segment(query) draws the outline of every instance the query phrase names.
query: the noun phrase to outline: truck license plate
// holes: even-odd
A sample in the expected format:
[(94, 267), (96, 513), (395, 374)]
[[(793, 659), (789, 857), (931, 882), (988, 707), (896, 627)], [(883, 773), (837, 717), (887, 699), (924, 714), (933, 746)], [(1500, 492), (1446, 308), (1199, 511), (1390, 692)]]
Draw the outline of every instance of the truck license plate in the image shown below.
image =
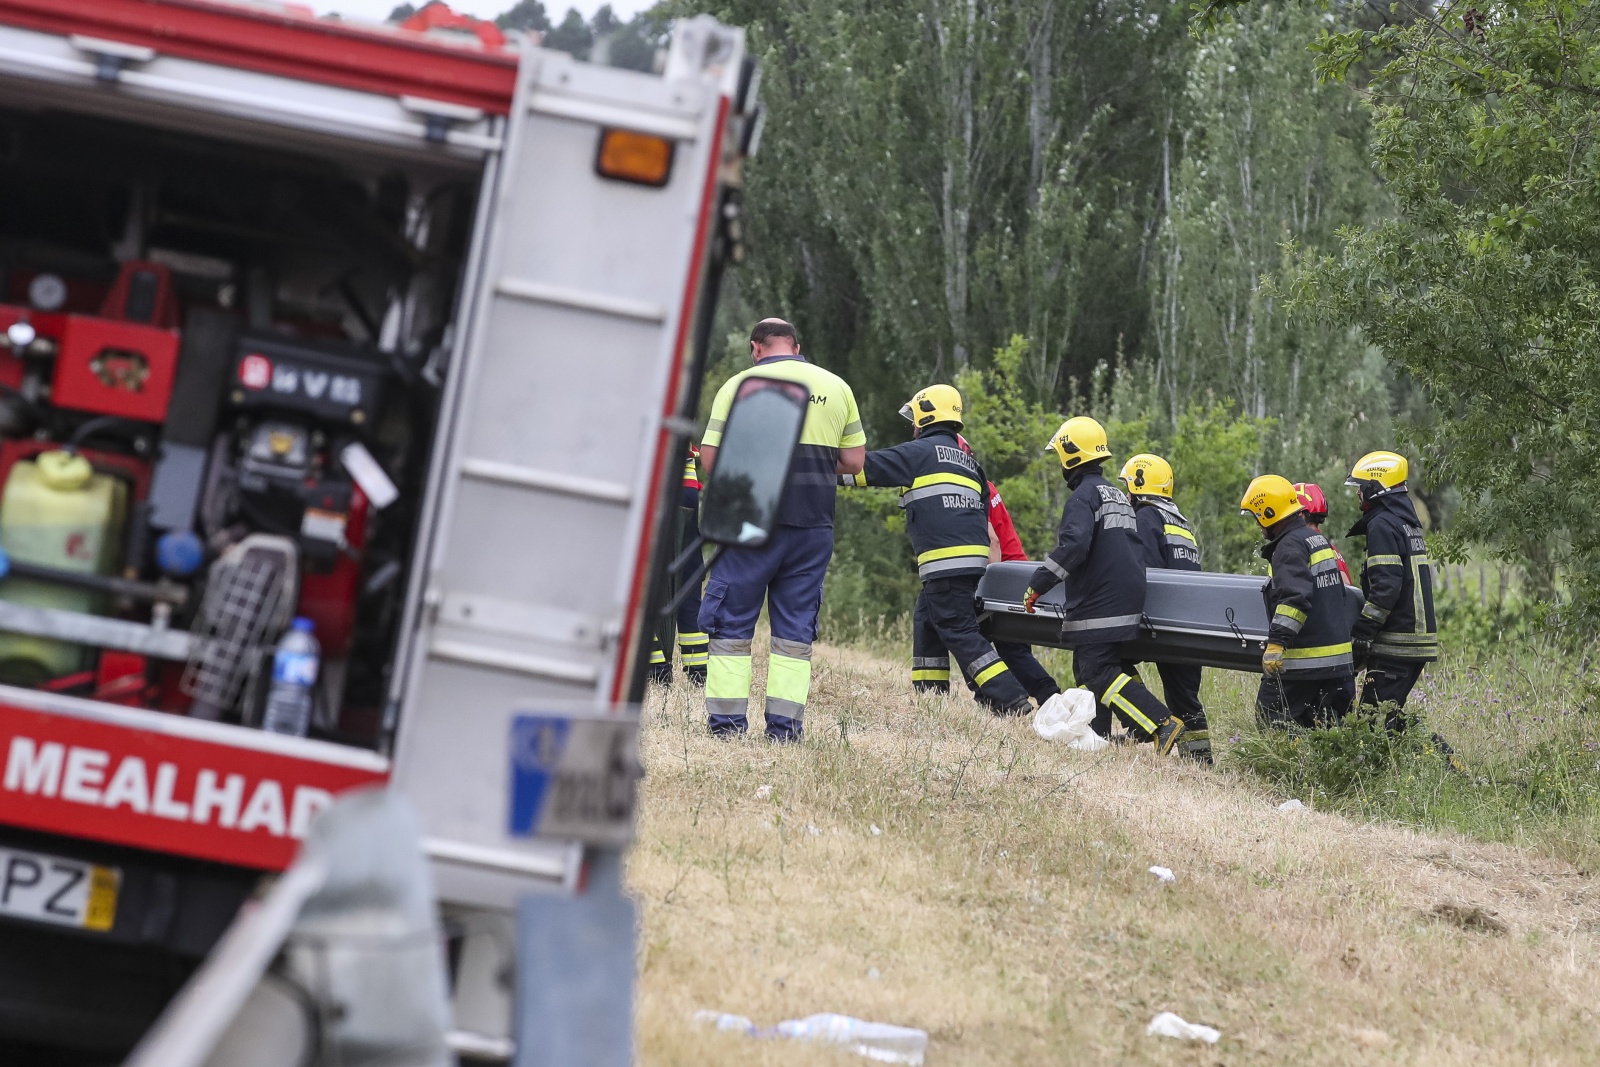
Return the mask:
[(121, 874), (117, 869), (16, 849), (0, 848), (0, 915), (96, 931), (109, 931), (114, 924)]

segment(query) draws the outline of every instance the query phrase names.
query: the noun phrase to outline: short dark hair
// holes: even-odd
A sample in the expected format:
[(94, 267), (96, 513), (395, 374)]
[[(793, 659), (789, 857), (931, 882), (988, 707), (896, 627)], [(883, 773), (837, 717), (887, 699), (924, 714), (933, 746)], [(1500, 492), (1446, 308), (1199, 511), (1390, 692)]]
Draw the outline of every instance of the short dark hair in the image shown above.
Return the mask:
[(797, 332), (791, 324), (782, 320), (774, 319), (767, 319), (757, 323), (752, 330), (750, 336), (750, 342), (757, 344), (763, 344), (773, 338), (786, 338), (792, 341), (798, 349), (799, 343)]

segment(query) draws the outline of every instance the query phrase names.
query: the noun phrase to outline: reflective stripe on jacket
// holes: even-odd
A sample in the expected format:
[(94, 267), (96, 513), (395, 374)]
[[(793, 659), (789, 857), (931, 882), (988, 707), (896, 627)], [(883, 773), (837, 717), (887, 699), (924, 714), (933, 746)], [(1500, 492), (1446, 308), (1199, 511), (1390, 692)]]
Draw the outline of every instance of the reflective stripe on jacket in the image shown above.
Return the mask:
[(1202, 570), (1200, 547), (1189, 522), (1172, 503), (1161, 498), (1136, 498), (1135, 508), (1138, 522), (1138, 533), (1145, 565), (1152, 568), (1192, 571)]
[(1439, 652), (1431, 567), (1420, 522), (1408, 493), (1397, 493), (1375, 499), (1371, 510), (1352, 528), (1351, 535), (1366, 535), (1368, 554), (1363, 570), (1361, 584), (1366, 601), (1355, 629), (1356, 637), (1370, 641), (1372, 655), (1409, 660), (1428, 661), (1437, 659)]
[(1138, 540), (1136, 515), (1122, 490), (1106, 481), (1097, 465), (1072, 473), (1067, 480), (1073, 492), (1064, 505), (1057, 544), (1031, 579), (1031, 587), (1040, 594), (1065, 581), (1065, 612), (1061, 638), (1069, 646), (1125, 641), (1137, 636), (1146, 594), (1145, 568)]
[(1285, 645), (1284, 672), (1287, 677), (1308, 680), (1346, 675), (1353, 670), (1352, 642), (1344, 602), (1344, 585), (1337, 554), (1326, 537), (1309, 525), (1302, 514), (1283, 520), (1289, 527), (1263, 546), (1262, 554), (1269, 562), (1269, 578), (1262, 592), (1269, 620), (1269, 640)]
[(976, 460), (961, 445), (955, 432), (937, 427), (923, 432), (920, 437), (893, 447), (867, 453), (862, 473), (841, 479), (860, 486), (901, 488), (900, 506), (906, 511), (906, 528), (917, 563), (920, 579), (982, 574), (990, 558), (987, 480)]

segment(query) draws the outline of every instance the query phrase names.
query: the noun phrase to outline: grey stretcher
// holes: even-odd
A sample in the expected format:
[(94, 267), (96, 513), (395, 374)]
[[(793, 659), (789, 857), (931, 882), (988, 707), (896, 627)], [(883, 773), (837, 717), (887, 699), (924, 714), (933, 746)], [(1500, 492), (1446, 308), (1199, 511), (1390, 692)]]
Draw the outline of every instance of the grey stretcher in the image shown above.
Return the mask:
[[(1269, 627), (1262, 595), (1265, 577), (1219, 573), (1149, 569), (1147, 595), (1140, 636), (1124, 645), (1129, 659), (1141, 662), (1167, 662), (1258, 673)], [(1039, 599), (1035, 614), (1027, 614), (1021, 605), (1037, 562), (1003, 562), (990, 564), (977, 589), (980, 625), (988, 639), (1061, 648), (1060, 628), (1064, 590), (1060, 584)], [(1359, 616), (1364, 600), (1358, 587), (1345, 586), (1346, 605), (1352, 625)]]

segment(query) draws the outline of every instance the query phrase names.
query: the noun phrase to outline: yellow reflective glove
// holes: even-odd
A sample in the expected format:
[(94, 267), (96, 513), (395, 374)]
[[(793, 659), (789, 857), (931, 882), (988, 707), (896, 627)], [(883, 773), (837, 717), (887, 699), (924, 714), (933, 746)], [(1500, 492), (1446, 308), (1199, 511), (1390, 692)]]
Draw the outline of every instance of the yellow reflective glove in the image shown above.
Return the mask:
[(1039, 593), (1030, 587), (1026, 591), (1023, 600), (1023, 606), (1026, 613), (1035, 613), (1035, 607), (1040, 595)]
[(1266, 646), (1262, 658), (1262, 668), (1265, 675), (1276, 676), (1280, 674), (1283, 668), (1285, 646), (1276, 642), (1269, 642)]

